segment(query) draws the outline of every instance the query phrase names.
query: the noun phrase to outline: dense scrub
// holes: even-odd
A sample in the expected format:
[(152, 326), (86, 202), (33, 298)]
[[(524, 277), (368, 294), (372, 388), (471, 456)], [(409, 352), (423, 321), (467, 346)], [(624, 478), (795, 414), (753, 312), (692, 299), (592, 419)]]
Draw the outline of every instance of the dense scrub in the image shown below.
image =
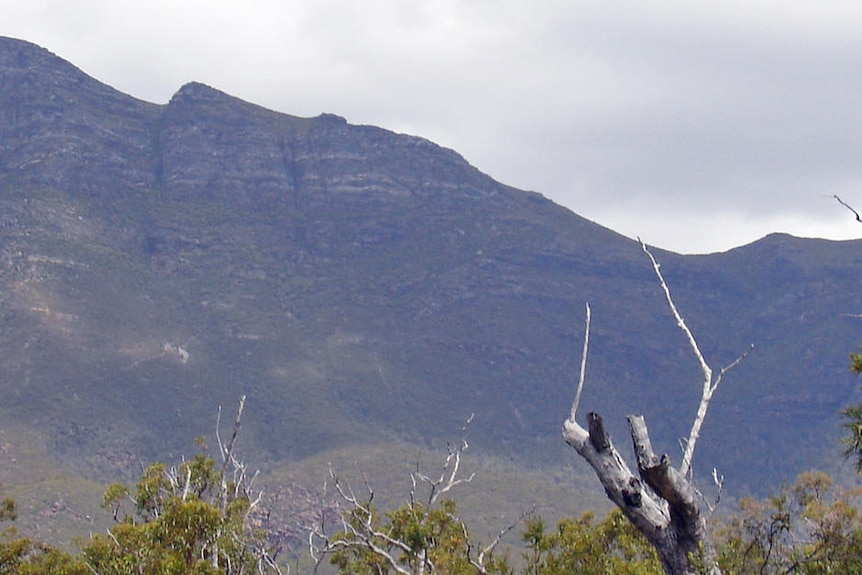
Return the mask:
[[(132, 489), (118, 483), (107, 488), (103, 504), (116, 521), (108, 532), (83, 535), (72, 552), (20, 535), (13, 526), (16, 514), (14, 502), (5, 498), (0, 518), (9, 525), (0, 536), (0, 575), (50, 573), (65, 575), (146, 573), (151, 574), (227, 574), (288, 572), (286, 553), (275, 562), (277, 553), (263, 529), (256, 528), (249, 511), (253, 504), (231, 480), (224, 483), (215, 460), (203, 452), (173, 468), (159, 462), (148, 467)], [(432, 502), (418, 497), (400, 508), (378, 509), (371, 504), (372, 491), (365, 500), (356, 499), (360, 506), (340, 506), (342, 516), (331, 523), (333, 546), (317, 558), (317, 570), (345, 574), (430, 574), (545, 575), (582, 574), (659, 575), (663, 571), (654, 550), (617, 509), (600, 519), (590, 512), (549, 526), (536, 512), (528, 513), (498, 540), (478, 542), (460, 517), (455, 499), (439, 497)], [(732, 575), (862, 573), (862, 487), (838, 487), (824, 472), (802, 473), (793, 486), (779, 489), (767, 499), (742, 499), (736, 510), (715, 516), (710, 524), (722, 573)], [(367, 523), (373, 529), (367, 533), (354, 527)], [(294, 567), (294, 573), (312, 570)]]

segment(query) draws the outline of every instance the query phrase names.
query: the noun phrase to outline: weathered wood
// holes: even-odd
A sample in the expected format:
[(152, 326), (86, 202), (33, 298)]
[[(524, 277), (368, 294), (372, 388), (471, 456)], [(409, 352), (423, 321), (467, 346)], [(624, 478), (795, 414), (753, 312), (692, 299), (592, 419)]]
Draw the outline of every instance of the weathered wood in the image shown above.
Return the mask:
[(697, 493), (692, 484), (670, 464), (670, 458), (665, 454), (659, 457), (653, 452), (646, 424), (643, 416), (633, 415), (628, 417), (634, 448), (638, 461), (638, 467), (641, 477), (654, 492), (667, 503), (670, 517), (669, 528), (674, 546), (673, 555), (685, 554), (676, 560), (685, 559), (688, 564), (688, 554), (703, 553), (706, 558), (711, 560), (715, 555), (707, 534), (706, 521), (701, 512)]
[(606, 451), (611, 445), (610, 438), (603, 426), (603, 421), (600, 415), (591, 411), (587, 416), (590, 441), (596, 451), (600, 453)]
[[(665, 571), (669, 575), (693, 575), (695, 571), (690, 558), (702, 553), (709, 565), (714, 553), (706, 536), (706, 523), (700, 512), (696, 493), (692, 485), (670, 465), (669, 457), (658, 457), (652, 449), (646, 424), (642, 416), (629, 416), (633, 444), (638, 460), (638, 475), (633, 474), (617, 451), (605, 430), (600, 415), (592, 413), (588, 415), (590, 431), (584, 430), (576, 421), (568, 420), (563, 425), (563, 435), (567, 442), (590, 464), (608, 496), (656, 549)], [(718, 568), (714, 567), (711, 575), (720, 575)]]

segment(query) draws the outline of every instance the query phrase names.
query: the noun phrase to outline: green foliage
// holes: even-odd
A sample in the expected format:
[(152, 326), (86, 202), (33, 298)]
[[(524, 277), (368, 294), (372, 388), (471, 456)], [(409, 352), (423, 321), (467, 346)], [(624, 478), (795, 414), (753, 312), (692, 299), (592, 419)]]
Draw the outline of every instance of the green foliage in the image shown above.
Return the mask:
[[(441, 500), (429, 508), (417, 501), (381, 515), (370, 505), (355, 506), (345, 517), (349, 527), (334, 537), (333, 546), (336, 550), (331, 554), (330, 563), (338, 568), (339, 573), (361, 575), (383, 575), (395, 572), (390, 557), (400, 566), (412, 573), (444, 573), (448, 575), (466, 575), (477, 573), (469, 555), (472, 545), (467, 529), (458, 516), (457, 504), (452, 500)], [(492, 560), (487, 563), (487, 573), (506, 573), (505, 561)]]
[[(158, 575), (177, 575), (186, 574), (207, 575), (245, 573), (257, 568), (262, 553), (267, 551), (266, 539), (262, 534), (250, 528), (248, 518), (251, 505), (247, 495), (234, 484), (224, 483), (213, 459), (202, 452), (193, 459), (170, 469), (163, 463), (152, 464), (144, 471), (133, 492), (125, 485), (115, 484), (108, 487), (103, 498), (103, 506), (111, 510), (117, 523), (107, 534), (96, 534), (82, 545), (82, 554), (90, 568), (102, 575), (122, 575), (128, 573), (144, 573)], [(125, 509), (131, 502), (133, 509)]]
[[(55, 548), (19, 535), (16, 529), (11, 527), (0, 532), (0, 575), (40, 575), (44, 574), (61, 575), (83, 575), (89, 573), (83, 563), (63, 550)], [(7, 497), (0, 501), (0, 521), (15, 520), (17, 516), (16, 504), (13, 499)]]
[[(844, 419), (842, 426), (848, 433), (842, 439), (845, 449), (844, 454), (846, 458), (854, 460), (857, 473), (862, 473), (862, 405), (856, 405), (845, 409), (841, 412)], [(851, 371), (856, 374), (862, 374), (862, 354), (851, 354)]]
[(584, 575), (604, 575), (610, 573), (621, 575), (660, 575), (664, 573), (654, 549), (624, 516), (618, 509), (610, 512), (602, 521), (597, 523), (593, 514), (588, 512), (575, 519), (565, 519), (559, 522), (555, 531), (547, 532), (543, 520), (537, 516), (528, 519), (521, 538), (528, 549), (524, 554), (525, 565), (523, 569), (524, 575), (569, 575), (573, 573)]
[(90, 573), (85, 564), (65, 551), (37, 542), (25, 537), (18, 536), (14, 529), (8, 529), (0, 535), (0, 575), (86, 575)]
[(717, 534), (718, 559), (723, 573), (737, 575), (756, 574), (760, 575), (785, 574), (824, 575), (828, 573), (862, 573), (862, 517), (856, 504), (862, 493), (862, 489), (841, 489), (833, 487), (832, 481), (825, 473), (807, 472), (800, 475), (793, 487), (763, 501), (745, 499), (740, 502), (739, 512), (727, 521)]
[(844, 454), (846, 458), (853, 460), (857, 473), (862, 473), (862, 405), (855, 405), (842, 410), (842, 415), (844, 418), (842, 425), (847, 434), (841, 439), (845, 447)]
[(17, 508), (14, 500), (8, 497), (0, 501), (0, 521), (13, 520), (17, 518)]

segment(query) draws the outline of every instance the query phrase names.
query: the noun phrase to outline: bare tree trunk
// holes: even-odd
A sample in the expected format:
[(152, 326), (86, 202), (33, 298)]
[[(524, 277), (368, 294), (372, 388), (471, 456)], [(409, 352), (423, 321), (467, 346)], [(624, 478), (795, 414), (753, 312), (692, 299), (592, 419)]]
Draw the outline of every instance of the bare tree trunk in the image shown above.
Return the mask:
[(572, 420), (566, 420), (563, 430), (564, 438), (593, 468), (607, 495), (656, 549), (667, 575), (692, 575), (697, 572), (691, 559), (701, 558), (704, 564), (710, 566), (712, 575), (719, 575), (720, 571), (714, 564), (714, 554), (706, 533), (706, 522), (700, 511), (696, 492), (689, 482), (671, 467), (667, 456), (658, 457), (653, 453), (643, 416), (629, 416), (629, 423), (638, 464), (638, 476), (634, 474), (617, 451), (605, 430), (601, 417), (594, 413), (588, 413), (588, 431)]

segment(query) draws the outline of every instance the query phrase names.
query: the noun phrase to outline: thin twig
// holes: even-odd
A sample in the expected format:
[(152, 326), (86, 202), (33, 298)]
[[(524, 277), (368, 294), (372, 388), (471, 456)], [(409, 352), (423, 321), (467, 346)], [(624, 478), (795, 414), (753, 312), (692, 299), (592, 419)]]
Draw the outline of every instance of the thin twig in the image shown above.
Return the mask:
[[(480, 552), (476, 561), (470, 560), (471, 564), (478, 569), (483, 574), (487, 573), (487, 569), (484, 564), (485, 558), (491, 555), (504, 537), (516, 527), (527, 516), (535, 513), (535, 507), (529, 510), (521, 513), (517, 521), (511, 523), (499, 532), (495, 538), (486, 546)], [(466, 527), (463, 522), (461, 522), (464, 530), (465, 540), (468, 541), (468, 558), (470, 553), (469, 539)]]
[(221, 455), (223, 460), (222, 474), (226, 471), (227, 466), (232, 456), (234, 445), (241, 427), (241, 419), (244, 408), (244, 404), (246, 399), (246, 395), (240, 395), (238, 408), (231, 437), (226, 447), (222, 445), (220, 439), (219, 442), (220, 448), (222, 451)]
[(574, 422), (579, 404), (584, 383), (589, 344), (591, 312), (589, 302), (586, 306), (585, 333), (580, 368), (579, 378), (574, 401), (572, 405), (569, 420)]
[(858, 212), (848, 204), (842, 200), (838, 195), (832, 195), (838, 202), (849, 210), (855, 215), (855, 219), (862, 224), (862, 218)]

